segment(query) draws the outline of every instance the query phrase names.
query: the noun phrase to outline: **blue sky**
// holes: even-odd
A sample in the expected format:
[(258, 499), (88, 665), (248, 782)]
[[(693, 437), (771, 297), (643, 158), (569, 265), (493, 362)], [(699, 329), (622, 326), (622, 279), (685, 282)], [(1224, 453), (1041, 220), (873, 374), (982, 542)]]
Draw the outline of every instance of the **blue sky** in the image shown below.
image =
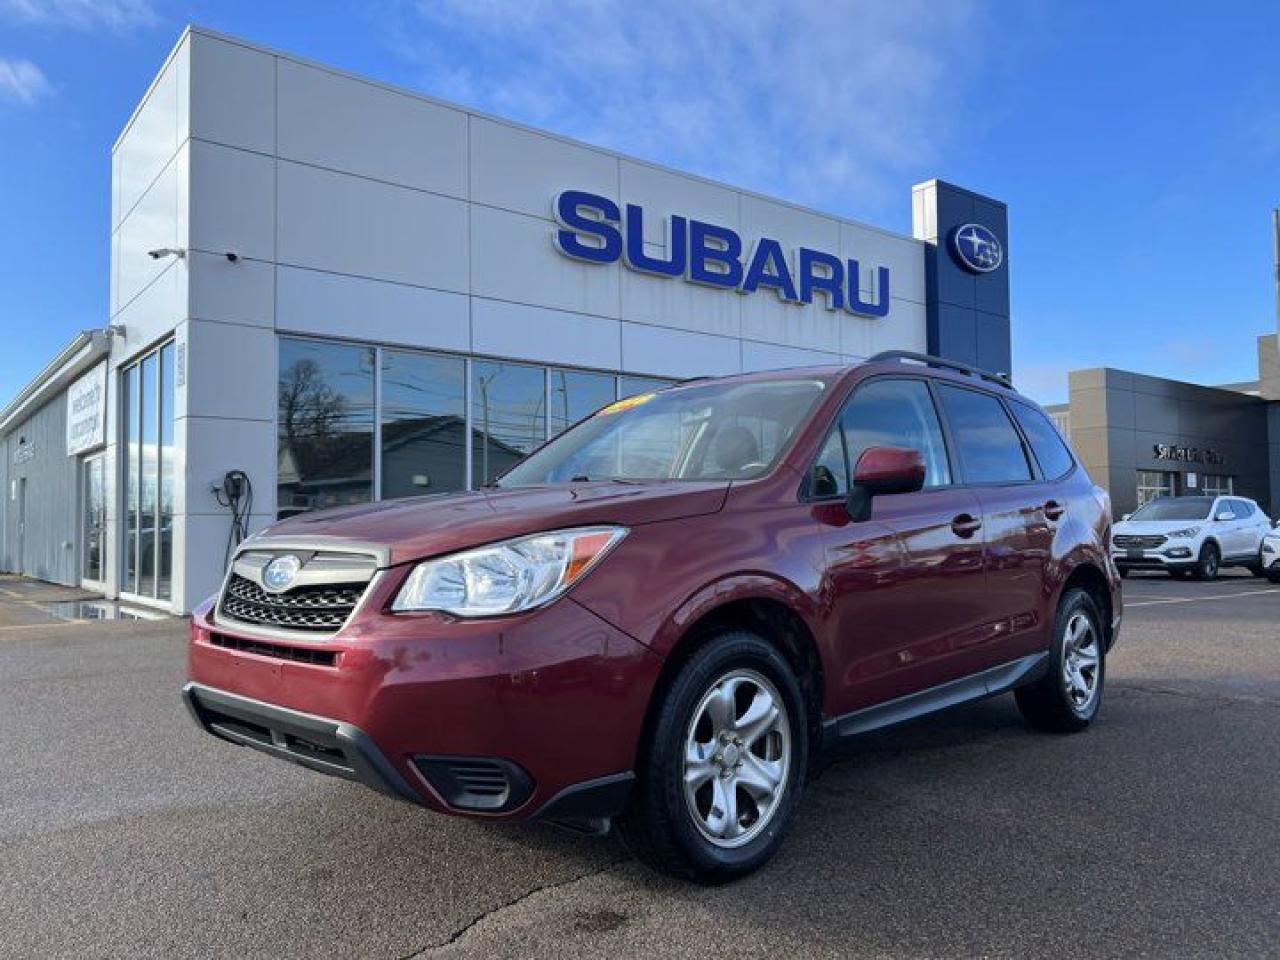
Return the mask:
[(576, 0), (379, 0), (349, 6), (318, 2), (169, 2), (165, 0), (0, 0), (0, 365), (0, 404), (7, 401), (78, 330), (107, 322), (110, 145), (186, 22), (194, 22), (650, 159), (909, 233), (911, 184), (937, 175), (1010, 203), (1015, 380), (1044, 403), (1065, 399), (1067, 369), (1108, 365), (1211, 383), (1254, 377), (1256, 335), (1275, 331), (1269, 210), (1280, 203), (1280, 74), (1276, 58), (1280, 6), (1273, 3), (950, 2), (891, 0), (781, 6), (752, 0), (730, 6), (685, 0), (636, 3)]

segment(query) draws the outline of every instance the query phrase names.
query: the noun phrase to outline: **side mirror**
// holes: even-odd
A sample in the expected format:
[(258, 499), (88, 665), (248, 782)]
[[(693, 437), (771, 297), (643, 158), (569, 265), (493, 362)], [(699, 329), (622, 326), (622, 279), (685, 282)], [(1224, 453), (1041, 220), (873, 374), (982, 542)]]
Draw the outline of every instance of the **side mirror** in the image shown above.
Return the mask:
[(869, 518), (872, 498), (881, 495), (916, 492), (923, 487), (926, 473), (923, 457), (919, 450), (900, 447), (878, 446), (865, 449), (855, 465), (853, 484), (846, 506), (850, 519), (860, 522)]
[(1233, 512), (1228, 510), (1221, 510), (1216, 514), (1215, 519), (1218, 521), (1230, 521), (1235, 519), (1235, 516)]

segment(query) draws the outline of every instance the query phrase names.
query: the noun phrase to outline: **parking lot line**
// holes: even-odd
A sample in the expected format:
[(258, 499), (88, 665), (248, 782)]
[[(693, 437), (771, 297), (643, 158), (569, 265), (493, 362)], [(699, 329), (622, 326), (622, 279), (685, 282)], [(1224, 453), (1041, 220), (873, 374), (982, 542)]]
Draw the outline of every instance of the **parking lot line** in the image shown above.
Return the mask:
[(1280, 593), (1280, 588), (1267, 588), (1258, 590), (1240, 591), (1233, 593), (1216, 595), (1170, 598), (1131, 602), (1124, 602), (1125, 609), (1152, 605), (1186, 603), (1202, 601), (1231, 599), (1239, 597), (1273, 593)]

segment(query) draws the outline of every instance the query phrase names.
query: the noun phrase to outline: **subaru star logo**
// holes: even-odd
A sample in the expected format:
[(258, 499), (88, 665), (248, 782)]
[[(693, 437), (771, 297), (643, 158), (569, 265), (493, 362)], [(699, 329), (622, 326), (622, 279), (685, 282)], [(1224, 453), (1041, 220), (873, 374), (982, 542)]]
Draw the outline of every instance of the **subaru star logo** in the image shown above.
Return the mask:
[(952, 232), (951, 241), (952, 253), (961, 266), (974, 273), (989, 273), (999, 268), (1003, 261), (1003, 249), (998, 237), (988, 228), (978, 224), (968, 223), (958, 227)]
[(299, 558), (293, 555), (283, 555), (275, 558), (269, 562), (263, 570), (262, 577), (263, 584), (268, 590), (277, 591), (283, 591), (292, 583), (301, 565)]

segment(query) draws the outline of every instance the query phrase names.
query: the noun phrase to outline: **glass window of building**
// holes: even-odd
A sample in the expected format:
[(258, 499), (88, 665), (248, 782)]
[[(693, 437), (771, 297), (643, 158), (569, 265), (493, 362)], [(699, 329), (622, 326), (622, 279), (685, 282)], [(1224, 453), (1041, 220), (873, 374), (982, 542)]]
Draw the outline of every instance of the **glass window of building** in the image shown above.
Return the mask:
[(1201, 481), (1201, 493), (1207, 496), (1226, 496), (1234, 493), (1233, 476), (1204, 474)]
[(554, 437), (582, 419), (616, 399), (617, 378), (611, 375), (556, 369), (551, 369), (549, 373), (550, 433)]
[(82, 470), (83, 487), (82, 496), (84, 515), (84, 548), (82, 574), (84, 580), (100, 583), (104, 577), (106, 513), (105, 460), (102, 454), (84, 458)]
[(125, 434), (122, 455), (125, 527), (125, 555), (122, 567), (120, 590), (140, 596), (162, 599), (171, 597), (172, 569), (173, 459), (174, 404), (172, 344), (167, 344), (124, 370), (121, 375), (123, 416)]
[(542, 367), (487, 361), (474, 361), (472, 365), (472, 464), (473, 486), (481, 486), (495, 479), (547, 439), (546, 371)]
[(1141, 507), (1148, 502), (1159, 497), (1173, 496), (1175, 492), (1175, 485), (1174, 474), (1170, 472), (1159, 471), (1139, 470), (1137, 474), (1137, 506)]
[(368, 501), (373, 497), (375, 378), (375, 350), (369, 347), (284, 338), (279, 342), (277, 512), (282, 517), (307, 510)]
[(386, 499), (460, 490), (466, 487), (465, 457), (466, 431), (465, 382), (465, 361), (459, 358), (388, 349), (381, 351), (381, 498)]

